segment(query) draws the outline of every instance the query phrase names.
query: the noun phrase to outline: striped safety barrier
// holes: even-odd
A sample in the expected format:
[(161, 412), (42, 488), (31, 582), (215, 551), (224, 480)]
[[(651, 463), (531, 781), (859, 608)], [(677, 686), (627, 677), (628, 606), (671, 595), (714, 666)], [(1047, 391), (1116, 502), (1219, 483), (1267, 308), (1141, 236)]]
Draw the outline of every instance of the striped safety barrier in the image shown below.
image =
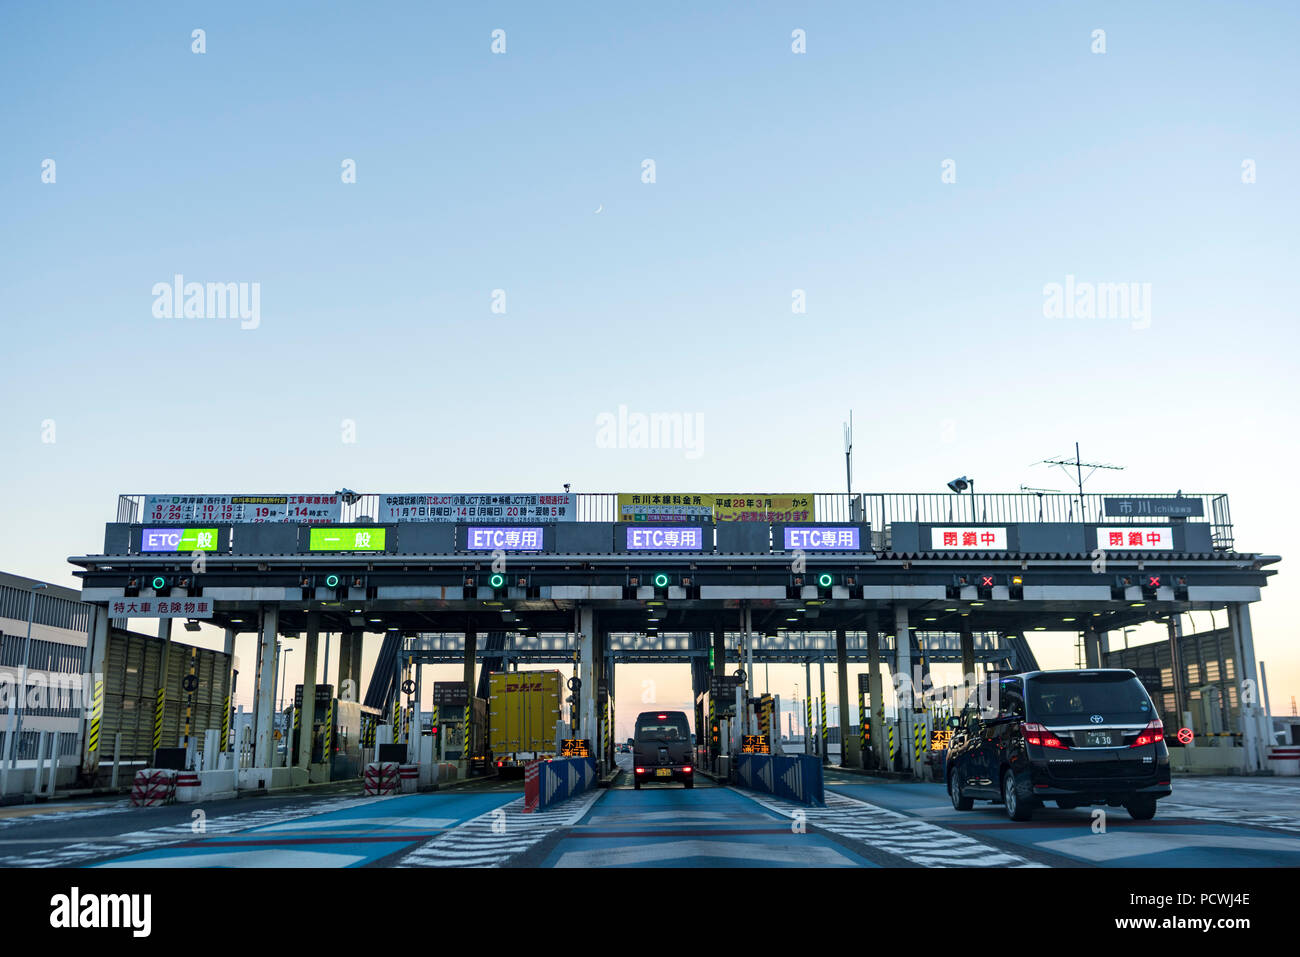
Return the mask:
[(97, 680), (92, 691), (91, 712), (91, 717), (87, 739), (87, 753), (95, 753), (98, 748), (103, 710), (103, 696), (104, 684), (103, 680)]
[(223, 752), (229, 750), (230, 738), (231, 714), (231, 696), (228, 694), (225, 699), (225, 705), (223, 710), (221, 726), (220, 749)]
[(824, 688), (820, 694), (820, 706), (821, 710), (820, 721), (820, 730), (819, 747), (826, 748), (828, 731), (826, 695)]
[(368, 796), (378, 796), (397, 793), (401, 785), (399, 766), (397, 762), (372, 762), (367, 764), (363, 775), (364, 793)]
[(161, 746), (162, 730), (166, 691), (165, 687), (158, 687), (156, 694), (156, 700), (155, 715), (153, 735), (153, 750), (156, 752)]
[(131, 804), (135, 807), (148, 807), (172, 803), (175, 797), (177, 772), (173, 770), (159, 769), (143, 769), (136, 772), (133, 782), (131, 794)]
[(471, 756), (471, 745), (472, 745), (470, 732), (471, 710), (471, 706), (467, 704), (464, 709), (463, 727), (462, 759), (468, 762)]
[(867, 712), (865, 702), (865, 697), (864, 693), (860, 691), (858, 697), (858, 710), (860, 725), (860, 753), (864, 758), (868, 751), (870, 743), (870, 717)]
[(893, 724), (890, 724), (888, 731), (888, 742), (890, 766), (892, 768), (896, 753), (895, 744), (895, 729)]
[(322, 754), (322, 761), (328, 765), (331, 760), (333, 753), (334, 702), (332, 698), (326, 712), (326, 719), (324, 728)]
[(805, 742), (804, 747), (805, 753), (809, 753), (813, 733), (812, 718), (812, 707), (811, 696), (806, 696), (805, 701)]

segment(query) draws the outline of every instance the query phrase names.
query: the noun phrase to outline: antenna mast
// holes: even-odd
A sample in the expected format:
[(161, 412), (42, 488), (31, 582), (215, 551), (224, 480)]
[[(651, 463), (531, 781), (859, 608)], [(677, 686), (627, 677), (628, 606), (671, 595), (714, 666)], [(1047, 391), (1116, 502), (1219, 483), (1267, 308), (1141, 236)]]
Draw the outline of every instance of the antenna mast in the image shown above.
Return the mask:
[[(1083, 463), (1080, 458), (1079, 443), (1075, 442), (1076, 455), (1074, 461), (1057, 458), (1047, 458), (1036, 464), (1046, 464), (1061, 467), (1068, 477), (1070, 465), (1076, 469), (1076, 478), (1081, 514), (1081, 521), (1086, 520), (1086, 507), (1083, 496), (1083, 483), (1099, 469), (1116, 470), (1123, 470), (1124, 466), (1102, 463)], [(1088, 477), (1082, 476), (1082, 470), (1085, 466), (1090, 469)]]

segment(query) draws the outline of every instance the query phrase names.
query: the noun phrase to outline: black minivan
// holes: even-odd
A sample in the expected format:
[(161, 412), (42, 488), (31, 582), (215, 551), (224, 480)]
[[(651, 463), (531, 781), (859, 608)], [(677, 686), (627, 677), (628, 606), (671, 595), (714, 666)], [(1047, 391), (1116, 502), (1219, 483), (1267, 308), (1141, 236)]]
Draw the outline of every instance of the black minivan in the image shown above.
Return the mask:
[(633, 747), (634, 788), (639, 789), (645, 781), (669, 782), (680, 779), (687, 788), (693, 788), (694, 773), (690, 731), (685, 712), (680, 711), (642, 712), (636, 720)]
[(977, 798), (1003, 804), (1010, 819), (1026, 822), (1045, 800), (1053, 800), (1060, 809), (1092, 805), (1124, 806), (1135, 820), (1148, 820), (1155, 816), (1157, 799), (1172, 794), (1168, 749), (1164, 741), (1163, 725), (1145, 688), (1131, 669), (1094, 669), (1029, 672), (1000, 679), (996, 717), (983, 716), (972, 706), (964, 712), (950, 745), (946, 768), (948, 789), (954, 808), (968, 811)]

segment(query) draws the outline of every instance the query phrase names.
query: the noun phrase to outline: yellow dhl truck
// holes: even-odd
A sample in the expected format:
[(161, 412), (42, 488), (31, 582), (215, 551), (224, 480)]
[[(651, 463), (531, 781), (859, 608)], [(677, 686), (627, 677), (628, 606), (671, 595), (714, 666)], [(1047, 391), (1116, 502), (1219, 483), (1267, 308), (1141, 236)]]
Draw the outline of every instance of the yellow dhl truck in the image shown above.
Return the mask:
[(563, 684), (559, 670), (493, 673), (489, 674), (489, 740), (493, 763), (501, 777), (522, 777), (524, 763), (529, 759), (554, 757), (556, 752), (556, 734)]

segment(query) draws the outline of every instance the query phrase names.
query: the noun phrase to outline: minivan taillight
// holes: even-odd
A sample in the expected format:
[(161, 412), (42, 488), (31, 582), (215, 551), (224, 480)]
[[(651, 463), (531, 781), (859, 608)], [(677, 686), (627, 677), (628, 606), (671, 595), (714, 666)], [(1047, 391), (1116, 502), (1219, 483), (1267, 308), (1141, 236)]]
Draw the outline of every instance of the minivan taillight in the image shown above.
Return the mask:
[(1037, 723), (1026, 722), (1022, 724), (1022, 731), (1028, 744), (1057, 749), (1067, 749), (1066, 745), (1052, 732), (1042, 725)]
[(1130, 747), (1139, 747), (1163, 741), (1163, 724), (1161, 720), (1152, 719)]

